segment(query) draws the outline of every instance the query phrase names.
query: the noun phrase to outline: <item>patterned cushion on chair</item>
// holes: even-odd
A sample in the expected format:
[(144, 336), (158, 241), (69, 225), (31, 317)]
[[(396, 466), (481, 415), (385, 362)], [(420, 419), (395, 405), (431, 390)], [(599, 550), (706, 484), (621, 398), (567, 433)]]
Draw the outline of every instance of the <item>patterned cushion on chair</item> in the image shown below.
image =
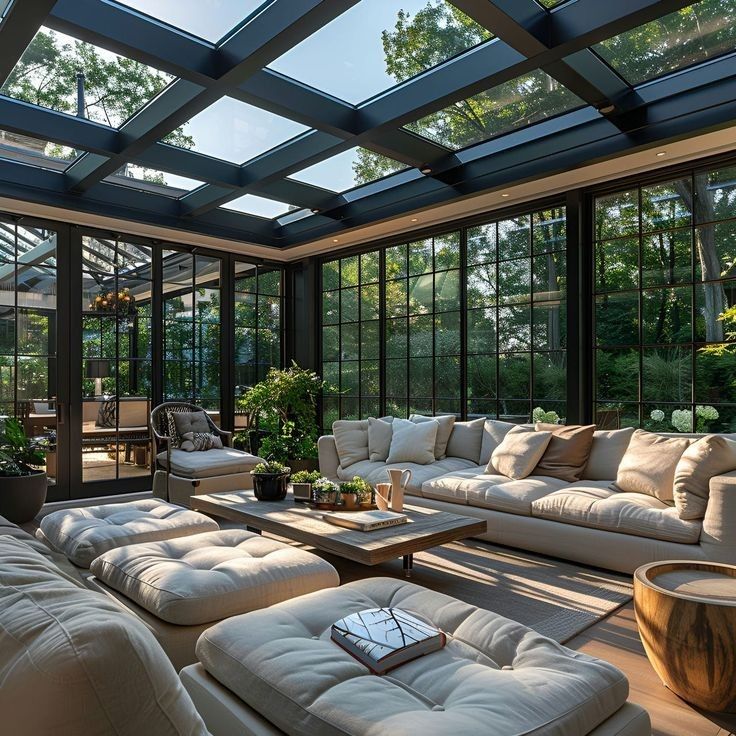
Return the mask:
[(182, 434), (182, 441), (179, 448), (187, 452), (200, 451), (206, 451), (212, 449), (223, 449), (223, 445), (219, 436), (208, 432), (186, 432)]

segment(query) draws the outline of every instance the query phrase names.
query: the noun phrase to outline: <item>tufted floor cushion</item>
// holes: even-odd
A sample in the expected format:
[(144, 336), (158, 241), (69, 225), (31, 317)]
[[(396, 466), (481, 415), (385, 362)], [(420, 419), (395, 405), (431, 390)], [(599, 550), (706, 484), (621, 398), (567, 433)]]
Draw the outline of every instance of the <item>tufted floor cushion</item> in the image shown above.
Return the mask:
[(610, 488), (610, 481), (582, 481), (532, 502), (532, 516), (564, 523), (678, 543), (695, 544), (699, 542), (702, 526), (701, 521), (681, 520), (675, 508), (648, 494), (616, 491)]
[(175, 538), (219, 529), (217, 523), (205, 515), (155, 499), (145, 499), (131, 502), (55, 511), (41, 519), (39, 536), (56, 550), (62, 553), (78, 566), (87, 568), (96, 557), (111, 549), (131, 544)]
[[(259, 463), (264, 461), (260, 458), (241, 450), (225, 447), (227, 448), (189, 452), (177, 448), (171, 449), (171, 472), (176, 475), (187, 478), (205, 478), (249, 472)], [(167, 454), (163, 452), (156, 457), (163, 468), (167, 466)]]
[(23, 542), (3, 535), (0, 539), (0, 710), (2, 716), (1, 734), (17, 736), (206, 736), (207, 732), (171, 665), (149, 631), (141, 624), (96, 593), (78, 586), (62, 574), (51, 561)]
[[(417, 585), (386, 578), (372, 578), (313, 594), (224, 621), (204, 631), (197, 644), (197, 657), (212, 676), (279, 728), (292, 735), (343, 736), (347, 734), (406, 736), (453, 736), (550, 734), (570, 736), (587, 733), (625, 704), (629, 686), (623, 674), (610, 664), (570, 650), (517, 623)], [(402, 666), (378, 678), (329, 639), (331, 623), (350, 613), (381, 606), (401, 607), (424, 616), (451, 636), (445, 648)]]
[(196, 625), (219, 620), (264, 607), (314, 591), (339, 585), (339, 577), (333, 566), (310, 552), (243, 530), (224, 530), (165, 541), (127, 546), (106, 552), (92, 562), (91, 570), (98, 579), (164, 621), (180, 625)]

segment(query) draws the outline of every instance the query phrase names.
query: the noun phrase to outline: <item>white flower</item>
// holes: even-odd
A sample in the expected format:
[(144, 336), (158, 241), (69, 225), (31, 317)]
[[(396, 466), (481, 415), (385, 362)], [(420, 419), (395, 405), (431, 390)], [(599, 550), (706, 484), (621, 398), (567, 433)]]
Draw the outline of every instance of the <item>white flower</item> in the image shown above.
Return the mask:
[(665, 413), (661, 410), (656, 409), (651, 411), (650, 416), (651, 419), (656, 422), (662, 422), (665, 418)]
[(704, 420), (708, 421), (712, 421), (719, 418), (719, 413), (715, 407), (709, 405), (705, 406), (700, 405), (696, 407), (696, 415)]
[(681, 410), (673, 410), (671, 417), (671, 423), (676, 430), (682, 432), (692, 432), (692, 412), (686, 408)]

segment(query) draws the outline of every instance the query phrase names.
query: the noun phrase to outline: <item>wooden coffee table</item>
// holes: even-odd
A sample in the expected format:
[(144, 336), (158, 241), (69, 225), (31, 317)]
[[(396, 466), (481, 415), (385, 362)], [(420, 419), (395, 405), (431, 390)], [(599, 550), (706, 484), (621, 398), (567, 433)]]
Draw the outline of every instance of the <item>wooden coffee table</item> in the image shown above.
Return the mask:
[(191, 496), (192, 509), (215, 516), (243, 523), (249, 528), (274, 534), (281, 537), (309, 545), (329, 553), (369, 566), (402, 557), (405, 575), (410, 578), (413, 565), (413, 554), (446, 543), (474, 536), (486, 532), (486, 522), (472, 517), (408, 505), (403, 509), (409, 518), (408, 523), (393, 527), (364, 532), (339, 527), (321, 519), (325, 512), (311, 509), (300, 503), (295, 503), (290, 495), (282, 502), (262, 502), (255, 500), (252, 490)]

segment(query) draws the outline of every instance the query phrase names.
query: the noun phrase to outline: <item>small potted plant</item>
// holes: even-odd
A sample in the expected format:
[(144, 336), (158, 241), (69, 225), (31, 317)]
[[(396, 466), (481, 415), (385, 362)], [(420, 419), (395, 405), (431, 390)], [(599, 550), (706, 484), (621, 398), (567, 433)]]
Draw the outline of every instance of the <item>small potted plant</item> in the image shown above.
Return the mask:
[(321, 477), (312, 484), (313, 497), (318, 508), (331, 507), (336, 504), (339, 493), (339, 488), (338, 484), (323, 477)]
[(312, 496), (312, 484), (321, 478), (319, 471), (311, 471), (301, 470), (291, 475), (291, 483), (293, 495), (295, 500), (311, 500)]
[(29, 522), (38, 514), (46, 500), (47, 486), (47, 476), (45, 471), (37, 468), (44, 465), (45, 457), (41, 449), (32, 443), (26, 435), (21, 422), (15, 418), (7, 418), (4, 423), (4, 427), (0, 433), (0, 515), (15, 523)]
[(372, 487), (365, 480), (358, 476), (354, 476), (352, 480), (342, 483), (340, 487), (340, 494), (347, 509), (357, 509), (359, 505), (366, 508), (371, 506), (372, 494)]
[(369, 508), (373, 507), (373, 487), (364, 479), (357, 476), (352, 480), (356, 487), (356, 491), (360, 507), (365, 508)]
[(260, 501), (279, 501), (285, 499), (287, 492), (287, 488), (290, 472), (290, 468), (278, 462), (272, 461), (257, 464), (251, 472), (253, 479), (255, 497)]

